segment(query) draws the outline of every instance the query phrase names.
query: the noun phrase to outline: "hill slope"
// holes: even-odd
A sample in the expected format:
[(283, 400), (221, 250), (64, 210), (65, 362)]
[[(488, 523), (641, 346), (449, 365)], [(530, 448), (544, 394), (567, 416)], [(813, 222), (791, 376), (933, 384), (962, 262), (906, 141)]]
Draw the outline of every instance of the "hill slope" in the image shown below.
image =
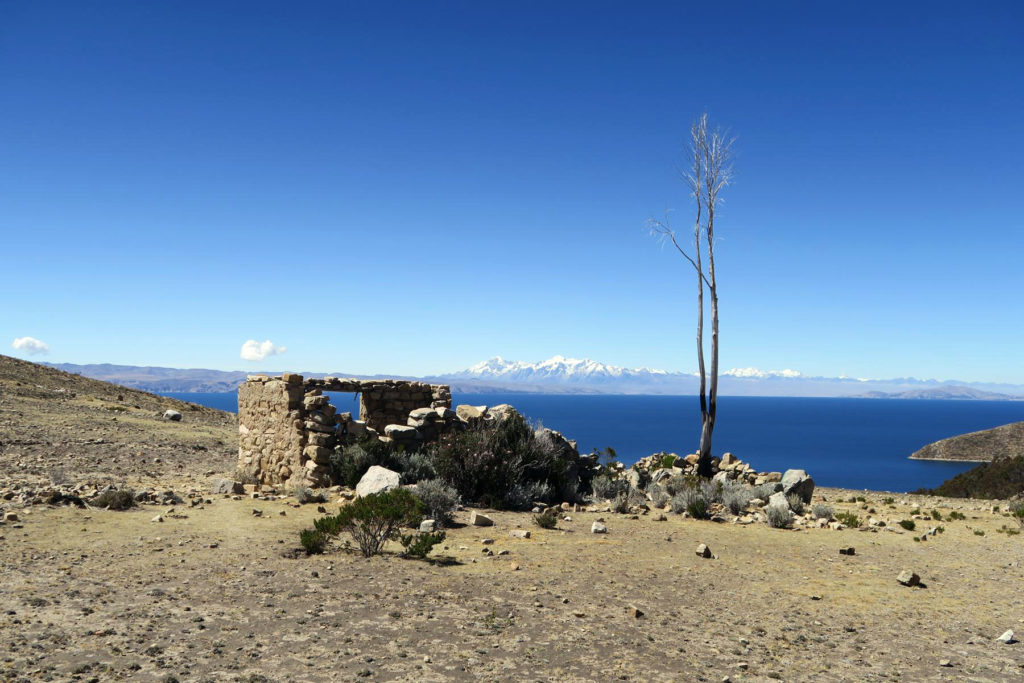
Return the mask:
[(944, 460), (974, 462), (989, 462), (1000, 459), (1024, 456), (1024, 422), (1016, 422), (991, 429), (955, 436), (928, 444), (911, 455), (911, 459), (930, 460)]
[[(27, 482), (58, 478), (76, 481), (164, 481), (189, 478), (208, 470), (233, 472), (237, 449), (237, 421), (232, 414), (64, 372), (54, 368), (0, 355), (0, 480)], [(166, 409), (175, 409), (183, 414), (182, 422), (168, 422), (161, 417)]]

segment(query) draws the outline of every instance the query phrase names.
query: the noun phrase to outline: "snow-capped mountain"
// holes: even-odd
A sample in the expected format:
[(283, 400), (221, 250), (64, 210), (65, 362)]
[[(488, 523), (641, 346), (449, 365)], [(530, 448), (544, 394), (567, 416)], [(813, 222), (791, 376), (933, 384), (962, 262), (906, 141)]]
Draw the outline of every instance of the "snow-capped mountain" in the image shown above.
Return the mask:
[[(588, 359), (574, 359), (559, 355), (539, 362), (511, 361), (497, 356), (462, 370), (429, 379), (452, 384), (454, 390), (466, 393), (493, 391), (520, 391), (562, 393), (695, 394), (699, 388), (697, 373), (673, 372), (648, 368), (628, 368), (606, 364)], [(719, 394), (726, 395), (833, 397), (901, 397), (924, 396), (923, 388), (928, 388), (927, 396), (963, 398), (988, 392), (985, 398), (1017, 398), (1024, 393), (1024, 386), (1000, 385), (905, 378), (883, 380), (842, 377), (809, 377), (794, 369), (768, 370), (747, 367), (723, 370), (719, 378)]]
[(498, 356), (476, 364), (461, 372), (452, 373), (451, 377), (458, 377), (488, 379), (500, 379), (529, 382), (535, 381), (587, 382), (626, 378), (669, 375), (666, 371), (644, 368), (628, 369), (623, 367), (608, 365), (588, 359), (575, 359), (557, 355), (549, 359), (535, 363), (520, 361), (508, 361)]

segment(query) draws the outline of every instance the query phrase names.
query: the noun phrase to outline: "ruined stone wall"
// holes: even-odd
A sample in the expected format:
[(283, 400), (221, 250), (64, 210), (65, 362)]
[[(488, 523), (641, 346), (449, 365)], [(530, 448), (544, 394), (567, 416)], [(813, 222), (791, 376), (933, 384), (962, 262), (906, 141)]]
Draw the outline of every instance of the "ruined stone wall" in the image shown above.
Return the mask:
[[(254, 474), (261, 484), (324, 486), (329, 484), (328, 461), (334, 447), (353, 438), (382, 435), (390, 424), (407, 427), (410, 411), (426, 407), (448, 409), (452, 405), (449, 386), (399, 380), (365, 380), (330, 378), (304, 380), (301, 375), (286, 373), (280, 377), (252, 376), (239, 388), (239, 467)], [(360, 397), (360, 413), (358, 421), (348, 412), (339, 413), (322, 392), (358, 393)]]
[(304, 389), (300, 381), (285, 381), (279, 378), (255, 377), (240, 385), (238, 392), (239, 426), (239, 468), (256, 475), (260, 483), (279, 484), (291, 478), (303, 465), (301, 455), (306, 443), (306, 437), (303, 425), (303, 405)]

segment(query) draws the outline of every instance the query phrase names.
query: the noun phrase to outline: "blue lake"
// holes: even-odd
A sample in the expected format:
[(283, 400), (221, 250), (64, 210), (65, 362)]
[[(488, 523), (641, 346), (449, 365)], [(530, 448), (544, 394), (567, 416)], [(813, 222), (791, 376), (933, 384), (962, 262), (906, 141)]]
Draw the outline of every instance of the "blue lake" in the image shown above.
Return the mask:
[[(1024, 421), (1024, 402), (813, 398), (720, 397), (714, 453), (730, 451), (760, 471), (780, 471), (790, 468), (805, 468), (820, 485), (901, 492), (937, 485), (974, 464), (908, 460), (910, 453), (935, 440), (1018, 421)], [(696, 397), (646, 396), (502, 394), (454, 394), (453, 403), (487, 404), (510, 403), (531, 419), (559, 431), (578, 442), (580, 453), (611, 446), (625, 464), (662, 450), (683, 454), (695, 451), (700, 436), (699, 409)], [(173, 397), (236, 413), (236, 393), (175, 393)], [(358, 412), (358, 404), (349, 394), (336, 394), (333, 401), (340, 411)]]

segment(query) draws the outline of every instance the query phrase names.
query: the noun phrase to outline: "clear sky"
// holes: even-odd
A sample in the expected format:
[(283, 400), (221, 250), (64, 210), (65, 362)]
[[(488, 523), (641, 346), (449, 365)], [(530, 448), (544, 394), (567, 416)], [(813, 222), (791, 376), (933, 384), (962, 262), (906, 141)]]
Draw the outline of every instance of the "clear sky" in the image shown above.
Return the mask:
[[(421, 374), (456, 370), (493, 355), (532, 361), (560, 354), (622, 365), (693, 371), (694, 281), (684, 261), (649, 236), (644, 220), (669, 208), (681, 228), (690, 222), (690, 202), (676, 172), (689, 125), (703, 110), (737, 136), (736, 178), (718, 218), (723, 367), (793, 368), (807, 374), (1024, 382), (1024, 3), (906, 2), (372, 2), (0, 2), (0, 352), (58, 362)], [(252, 362), (239, 357), (247, 339), (269, 344), (285, 353)], [(48, 344), (50, 353), (34, 355), (26, 336)]]

